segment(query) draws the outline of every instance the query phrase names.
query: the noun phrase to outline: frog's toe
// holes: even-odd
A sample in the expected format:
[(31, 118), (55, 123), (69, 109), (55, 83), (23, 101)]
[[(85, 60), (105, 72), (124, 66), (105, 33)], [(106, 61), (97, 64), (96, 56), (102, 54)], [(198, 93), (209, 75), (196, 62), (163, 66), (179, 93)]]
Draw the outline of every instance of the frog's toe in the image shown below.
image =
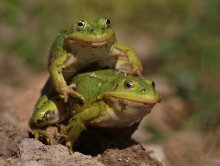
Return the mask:
[(68, 93), (72, 95), (73, 96), (75, 96), (79, 98), (83, 101), (85, 101), (85, 98), (80, 94), (76, 91), (72, 89), (70, 89)]
[(142, 68), (139, 66), (133, 66), (132, 69), (132, 73), (133, 75), (142, 76)]
[(68, 99), (68, 92), (66, 91), (63, 92), (64, 102), (67, 103)]
[(66, 146), (68, 149), (70, 154), (73, 154), (74, 152), (72, 144), (69, 140), (67, 143), (66, 141)]
[(72, 89), (76, 90), (76, 84), (73, 83), (69, 85), (69, 88)]
[(65, 134), (61, 134), (61, 136), (59, 142), (60, 144), (65, 145), (68, 149), (69, 153), (72, 154), (74, 153), (73, 146), (72, 142), (68, 140), (66, 135)]
[(35, 139), (40, 141), (48, 145), (51, 145), (51, 138), (47, 132), (43, 130), (36, 130), (33, 132), (34, 134)]

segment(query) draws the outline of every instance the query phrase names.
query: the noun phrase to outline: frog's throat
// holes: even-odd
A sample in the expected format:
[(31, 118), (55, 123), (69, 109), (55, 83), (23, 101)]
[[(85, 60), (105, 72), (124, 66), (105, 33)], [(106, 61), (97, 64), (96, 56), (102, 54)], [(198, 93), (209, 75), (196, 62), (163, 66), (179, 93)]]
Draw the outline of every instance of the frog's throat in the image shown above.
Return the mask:
[(75, 43), (79, 43), (83, 45), (101, 46), (106, 44), (111, 43), (115, 41), (115, 37), (111, 35), (107, 36), (99, 37), (87, 37), (87, 39), (85, 39), (80, 37), (74, 36), (76, 37), (71, 36), (66, 39), (69, 43), (73, 44)]

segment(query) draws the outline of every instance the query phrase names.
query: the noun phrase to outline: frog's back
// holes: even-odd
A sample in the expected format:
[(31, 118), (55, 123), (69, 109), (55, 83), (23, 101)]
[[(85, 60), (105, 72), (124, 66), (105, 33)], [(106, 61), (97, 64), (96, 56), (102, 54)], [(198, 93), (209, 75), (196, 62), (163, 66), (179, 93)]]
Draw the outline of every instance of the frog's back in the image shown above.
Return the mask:
[(96, 100), (98, 96), (99, 96), (108, 90), (112, 85), (114, 81), (117, 78), (118, 74), (119, 73), (113, 70), (97, 70), (99, 71), (85, 73), (77, 75), (71, 82), (76, 84), (77, 90), (77, 92), (81, 94), (85, 98), (87, 102), (91, 102)]

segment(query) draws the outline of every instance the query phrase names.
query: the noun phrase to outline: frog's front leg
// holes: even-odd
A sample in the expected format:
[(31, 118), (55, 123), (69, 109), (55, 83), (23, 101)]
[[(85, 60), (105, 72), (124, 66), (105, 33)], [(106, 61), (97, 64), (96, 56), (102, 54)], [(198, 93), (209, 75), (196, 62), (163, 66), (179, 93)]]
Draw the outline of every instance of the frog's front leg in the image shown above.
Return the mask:
[[(83, 101), (84, 99), (81, 95), (76, 92), (76, 88), (74, 84), (72, 84), (68, 86), (65, 79), (63, 75), (63, 70), (69, 67), (76, 62), (76, 60), (72, 54), (66, 52), (63, 48), (60, 48), (55, 51), (57, 52), (52, 53), (49, 66), (49, 71), (51, 76), (52, 82), (56, 90), (59, 94), (64, 96), (64, 101), (67, 102), (68, 98), (68, 94), (69, 94), (80, 97)], [(74, 74), (74, 71), (73, 72)]]
[[(123, 72), (141, 76), (142, 74), (143, 68), (141, 62), (138, 57), (134, 49), (126, 45), (118, 43), (117, 43), (113, 45), (112, 53), (113, 55), (116, 54), (118, 55), (118, 59), (116, 65), (116, 69)], [(126, 68), (129, 67), (130, 67), (130, 69)]]
[[(55, 124), (62, 121), (66, 118), (68, 118), (69, 114), (66, 110), (67, 107), (63, 100), (63, 99), (58, 96), (56, 96), (51, 99), (47, 98), (49, 97), (45, 95), (43, 95), (39, 100), (36, 105), (33, 113), (31, 118), (29, 122), (29, 125), (35, 137), (35, 139), (39, 140), (42, 135), (45, 139), (46, 138), (47, 143), (50, 144), (50, 138), (46, 131), (43, 129), (49, 125), (54, 124)], [(64, 110), (65, 108), (65, 112)]]
[(96, 102), (84, 108), (82, 112), (80, 112), (73, 117), (69, 120), (68, 124), (63, 131), (62, 135), (65, 140), (66, 145), (70, 151), (70, 153), (73, 153), (72, 149), (73, 147), (74, 142), (76, 141), (82, 131), (85, 130), (87, 124), (92, 121), (98, 117), (99, 117), (100, 113), (101, 113), (100, 104), (99, 102)]

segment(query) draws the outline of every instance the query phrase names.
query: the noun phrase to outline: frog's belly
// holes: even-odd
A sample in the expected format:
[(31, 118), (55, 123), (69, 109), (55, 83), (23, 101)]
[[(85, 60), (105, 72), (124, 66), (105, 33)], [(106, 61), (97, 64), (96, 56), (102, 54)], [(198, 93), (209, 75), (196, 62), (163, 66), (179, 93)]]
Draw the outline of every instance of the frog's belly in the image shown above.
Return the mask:
[(94, 47), (90, 45), (84, 45), (79, 42), (75, 42), (74, 45), (66, 46), (69, 47), (69, 51), (74, 55), (75, 62), (67, 68), (66, 67), (64, 72), (66, 76), (68, 73), (75, 74), (84, 72), (93, 71), (101, 69), (107, 69), (105, 68), (115, 69), (118, 56), (117, 55), (113, 55), (111, 54), (112, 42), (102, 45), (103, 46)]
[(68, 78), (72, 78), (72, 76), (78, 73), (81, 73), (94, 71), (104, 69), (114, 69), (116, 64), (117, 58), (116, 56), (108, 56), (110, 57), (102, 58), (104, 57), (99, 57), (91, 59), (87, 59), (82, 61), (82, 60), (75, 63), (67, 68), (63, 71), (64, 76), (68, 81)]
[(100, 117), (93, 121), (91, 123), (92, 126), (105, 127), (129, 127), (136, 123), (141, 121), (151, 110), (153, 108), (153, 104), (152, 106), (147, 106), (143, 104), (132, 103), (128, 103), (125, 109), (119, 103), (115, 103), (112, 105), (107, 107), (107, 109), (102, 111), (103, 112)]

